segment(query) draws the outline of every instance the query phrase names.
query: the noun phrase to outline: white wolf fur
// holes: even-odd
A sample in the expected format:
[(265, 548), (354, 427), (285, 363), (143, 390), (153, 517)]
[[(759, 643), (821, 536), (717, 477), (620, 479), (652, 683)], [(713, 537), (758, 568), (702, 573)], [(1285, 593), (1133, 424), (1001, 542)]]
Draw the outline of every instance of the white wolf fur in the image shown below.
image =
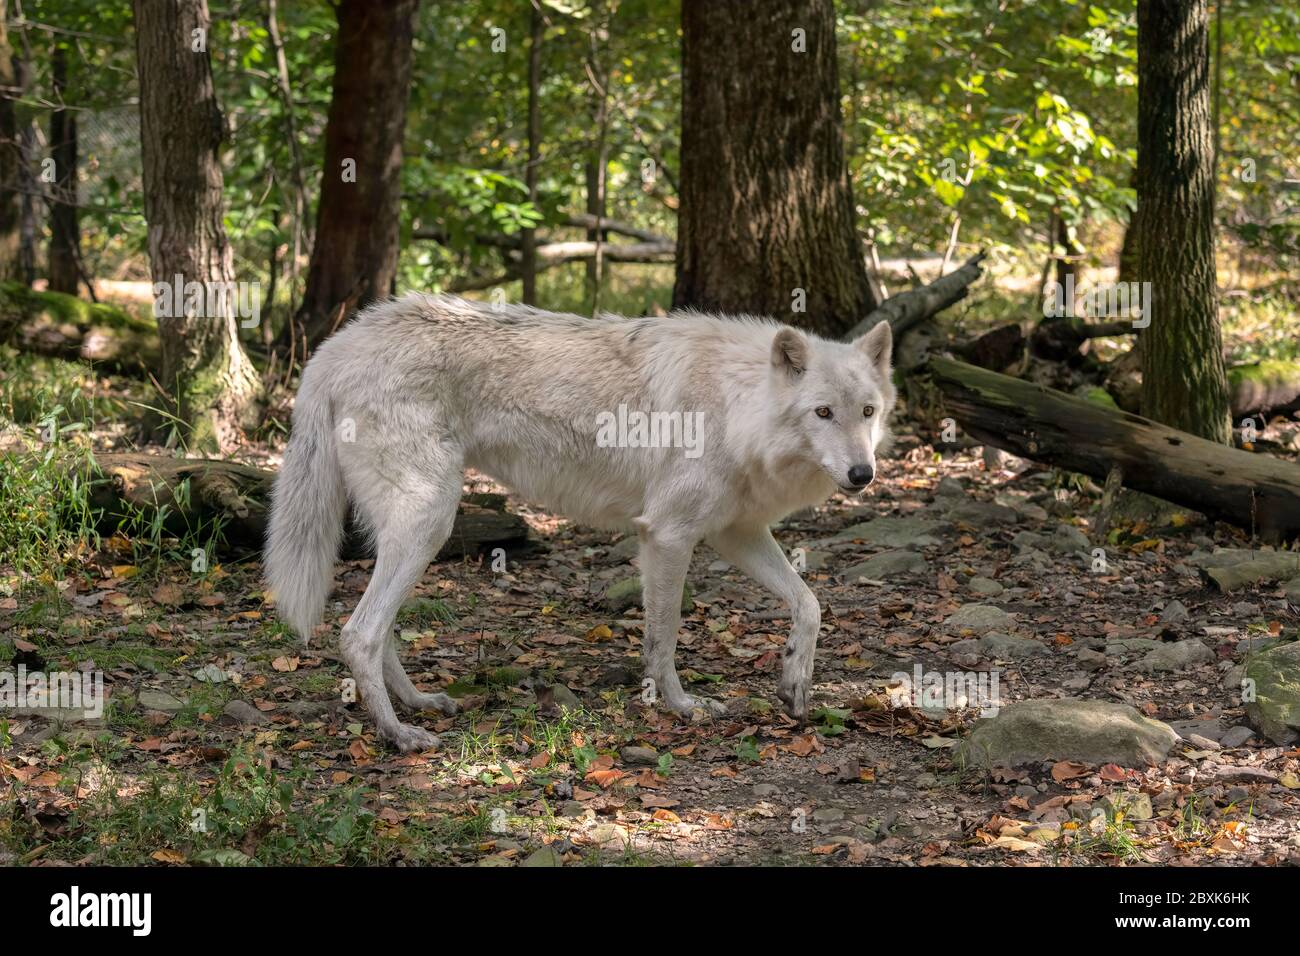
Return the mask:
[[(852, 344), (833, 342), (766, 320), (680, 312), (656, 319), (590, 318), (414, 294), (367, 309), (320, 347), (303, 372), (284, 464), (274, 487), (266, 559), (267, 578), (281, 615), (306, 639), (323, 614), (349, 499), (374, 538), (377, 554), (372, 580), (341, 635), (341, 650), (381, 735), (404, 751), (436, 746), (436, 736), (398, 721), (387, 691), (412, 709), (456, 710), (449, 697), (417, 691), (401, 667), (392, 631), (399, 608), (451, 531), (467, 465), (493, 477), (525, 497), (589, 526), (637, 531), (645, 613), (644, 668), (662, 702), (678, 712), (719, 706), (685, 693), (674, 664), (682, 589), (694, 546), (702, 540), (789, 605), (793, 620), (777, 694), (792, 715), (807, 717), (820, 605), (771, 535), (769, 525), (796, 510), (821, 502), (838, 487), (856, 492), (869, 482), (896, 395), (890, 379), (891, 333), (884, 321)], [(600, 447), (596, 421), (622, 406), (645, 412), (702, 413), (694, 458), (679, 447)]]

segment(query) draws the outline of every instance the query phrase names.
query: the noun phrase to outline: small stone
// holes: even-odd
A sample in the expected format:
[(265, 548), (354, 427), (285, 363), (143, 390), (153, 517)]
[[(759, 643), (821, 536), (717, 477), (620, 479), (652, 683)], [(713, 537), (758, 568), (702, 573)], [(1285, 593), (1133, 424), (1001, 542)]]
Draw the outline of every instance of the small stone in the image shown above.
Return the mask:
[(1247, 726), (1236, 726), (1227, 730), (1220, 739), (1221, 746), (1228, 749), (1234, 749), (1242, 746), (1254, 737), (1254, 730)]
[(520, 865), (524, 867), (558, 867), (563, 866), (563, 862), (558, 852), (550, 846), (545, 846), (531, 853)]
[(1138, 669), (1150, 673), (1178, 671), (1195, 664), (1213, 660), (1214, 655), (1210, 648), (1196, 638), (1182, 641), (1162, 644), (1149, 652), (1138, 664)]
[(1061, 699), (1020, 701), (1002, 707), (996, 717), (978, 720), (970, 735), (957, 752), (960, 758), (980, 766), (1015, 766), (1046, 761), (1075, 760), (1091, 764), (1115, 763), (1126, 767), (1143, 767), (1162, 761), (1179, 738), (1175, 731), (1166, 724), (1143, 716), (1130, 706), (1102, 701), (1065, 698)]
[(961, 481), (955, 477), (951, 476), (945, 476), (939, 482), (936, 488), (936, 495), (943, 497), (963, 497), (966, 493), (965, 489)]
[(176, 697), (156, 689), (145, 689), (140, 691), (138, 698), (139, 705), (144, 709), (172, 713), (178, 712), (184, 707), (184, 703)]
[(1075, 652), (1080, 668), (1090, 671), (1096, 671), (1105, 668), (1108, 662), (1106, 655), (1090, 648), (1084, 647)]
[(1188, 620), (1190, 616), (1189, 611), (1181, 601), (1175, 600), (1171, 600), (1162, 611), (1159, 619), (1161, 623), (1168, 624), (1172, 624), (1184, 622)]
[(270, 723), (270, 718), (265, 714), (245, 701), (238, 699), (231, 699), (225, 706), (223, 710), (224, 715), (233, 719), (241, 724), (259, 726)]
[(224, 670), (219, 666), (214, 663), (210, 663), (194, 672), (193, 676), (199, 681), (208, 683), (217, 684), (223, 683), (227, 680), (227, 676)]
[(814, 811), (812, 818), (815, 823), (824, 824), (842, 822), (845, 818), (845, 810), (835, 807), (823, 807)]
[(624, 763), (639, 765), (657, 765), (659, 758), (659, 754), (651, 748), (640, 746), (626, 746), (621, 749), (620, 756)]
[(996, 598), (1002, 595), (1004, 591), (1003, 586), (992, 579), (978, 576), (971, 578), (967, 583), (967, 588), (974, 593), (984, 597)]
[(1085, 534), (1073, 526), (1061, 524), (1057, 527), (1052, 536), (1049, 545), (1053, 550), (1064, 553), (1069, 553), (1091, 550), (1091, 543)]
[(1188, 743), (1200, 750), (1211, 751), (1217, 751), (1223, 747), (1219, 742), (1215, 741), (1196, 733), (1188, 733), (1184, 738)]
[(928, 567), (926, 560), (916, 552), (905, 550), (894, 550), (879, 553), (862, 562), (851, 567), (844, 572), (844, 579), (848, 582), (855, 582), (860, 578), (880, 580), (903, 574), (917, 574), (925, 572)]
[(1050, 651), (1046, 646), (1035, 640), (1013, 636), (998, 632), (990, 632), (979, 639), (980, 649), (985, 656), (996, 659), (1015, 660), (1030, 657), (1050, 655)]
[(1015, 619), (1010, 614), (995, 606), (983, 604), (968, 604), (961, 607), (944, 621), (943, 626), (946, 631), (953, 633), (969, 630), (979, 635), (985, 634), (991, 631), (1003, 631), (1015, 628)]

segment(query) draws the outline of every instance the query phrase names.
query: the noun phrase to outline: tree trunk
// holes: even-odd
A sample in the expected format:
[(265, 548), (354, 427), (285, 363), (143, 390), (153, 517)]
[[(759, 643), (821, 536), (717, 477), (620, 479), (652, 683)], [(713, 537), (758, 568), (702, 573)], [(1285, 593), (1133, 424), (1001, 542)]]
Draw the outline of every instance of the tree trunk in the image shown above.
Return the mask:
[(396, 277), (400, 237), (400, 172), (411, 68), (413, 26), (419, 0), (340, 0), (335, 9), (339, 29), (335, 42), (333, 88), (325, 135), (324, 165), (315, 236), (304, 297), (290, 332), (309, 352), (345, 321), (355, 309), (391, 295)]
[(1265, 540), (1282, 541), (1300, 537), (1300, 470), (1294, 463), (1217, 444), (1110, 407), (949, 359), (932, 358), (927, 368), (942, 397), (942, 406), (974, 440), (1038, 461), (1103, 480), (1118, 466), (1125, 486), (1184, 506), (1259, 534)]
[(23, 280), (20, 258), (22, 206), (21, 188), (22, 180), (22, 152), (16, 112), (16, 100), (21, 92), (15, 72), (13, 57), (6, 26), (7, 0), (0, 0), (0, 280)]
[(855, 221), (855, 210), (844, 154), (832, 0), (684, 0), (681, 199), (674, 306), (768, 315), (838, 339), (879, 303), (872, 298)]
[[(528, 85), (528, 143), (525, 182), (530, 202), (536, 207), (538, 200), (538, 166), (540, 154), (541, 127), (540, 114), (541, 48), (544, 37), (545, 25), (540, 0), (532, 0), (531, 6)], [(523, 305), (536, 306), (536, 228), (527, 228), (521, 232), (521, 280)]]
[[(48, 290), (75, 295), (78, 289), (80, 270), (79, 264), (78, 177), (78, 161), (77, 122), (75, 112), (62, 108), (55, 108), (50, 115), (50, 147), (56, 178), (52, 192), (50, 215), (51, 236), (48, 253)], [(67, 48), (61, 44), (55, 44), (51, 59), (55, 103), (64, 104), (68, 85)]]
[(1140, 207), (1138, 245), (1139, 276), (1152, 284), (1151, 325), (1142, 332), (1142, 410), (1147, 417), (1222, 444), (1230, 440), (1229, 406), (1216, 297), (1213, 159), (1206, 0), (1138, 0), (1138, 151), (1137, 184)]
[[(145, 216), (162, 356), (159, 383), (170, 422), (159, 423), (159, 433), (167, 436), (178, 423), (189, 448), (224, 450), (237, 445), (256, 411), (260, 381), (239, 340), (232, 251), (223, 228), (223, 180), (218, 152), (225, 128), (215, 95), (207, 44), (211, 26), (206, 0), (134, 0), (140, 106)], [(193, 283), (182, 297), (171, 294), (177, 285)]]

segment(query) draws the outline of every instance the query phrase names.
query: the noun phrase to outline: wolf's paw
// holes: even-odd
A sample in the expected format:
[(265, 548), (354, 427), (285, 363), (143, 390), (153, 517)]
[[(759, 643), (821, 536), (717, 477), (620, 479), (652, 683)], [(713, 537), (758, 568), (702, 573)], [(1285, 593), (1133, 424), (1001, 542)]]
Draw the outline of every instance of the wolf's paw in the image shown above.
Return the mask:
[(788, 681), (783, 678), (778, 685), (777, 695), (786, 713), (801, 723), (806, 723), (808, 719), (810, 699), (811, 695), (809, 682), (797, 680)]
[(441, 744), (438, 736), (419, 727), (399, 723), (394, 731), (383, 733), (383, 737), (387, 740), (397, 749), (403, 753), (419, 752), (436, 749)]
[(684, 694), (677, 698), (665, 698), (665, 705), (671, 710), (680, 714), (693, 716), (699, 711), (704, 718), (712, 718), (721, 716), (726, 713), (725, 705), (714, 699)]
[(459, 704), (447, 695), (442, 693), (422, 693), (410, 703), (416, 711), (437, 711), (445, 715), (453, 715), (459, 712)]

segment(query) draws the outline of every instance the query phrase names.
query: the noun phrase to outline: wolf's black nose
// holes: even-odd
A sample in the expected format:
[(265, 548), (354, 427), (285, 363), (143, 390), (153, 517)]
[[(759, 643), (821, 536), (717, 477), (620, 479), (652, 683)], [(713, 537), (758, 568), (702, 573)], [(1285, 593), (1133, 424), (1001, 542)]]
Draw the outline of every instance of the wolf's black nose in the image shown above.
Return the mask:
[(864, 487), (872, 482), (874, 475), (874, 471), (871, 465), (867, 464), (859, 464), (851, 467), (848, 472), (848, 477), (851, 484), (860, 487)]

